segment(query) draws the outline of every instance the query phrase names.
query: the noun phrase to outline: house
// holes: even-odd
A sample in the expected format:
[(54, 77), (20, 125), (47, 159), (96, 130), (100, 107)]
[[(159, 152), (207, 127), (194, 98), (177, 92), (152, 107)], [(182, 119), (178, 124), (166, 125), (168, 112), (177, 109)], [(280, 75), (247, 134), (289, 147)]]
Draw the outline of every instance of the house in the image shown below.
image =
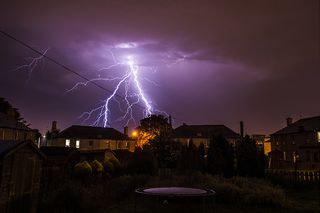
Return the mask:
[(287, 126), (277, 131), (271, 135), (271, 150), (280, 150), (283, 154), (283, 160), (286, 165), (285, 168), (293, 168), (296, 161), (299, 169), (320, 169), (320, 116), (315, 116), (317, 117), (312, 117), (301, 119), (295, 122), (293, 122), (292, 118), (287, 118)]
[[(57, 136), (47, 143), (49, 146), (72, 147), (76, 148), (80, 150), (97, 150), (108, 149), (112, 150), (121, 149), (126, 149), (130, 151), (134, 151), (135, 147), (135, 140), (130, 138), (127, 134), (124, 134), (118, 131), (113, 128), (109, 128), (88, 126), (73, 125), (59, 133)], [(125, 127), (125, 133), (127, 133), (127, 127)]]
[(268, 155), (269, 152), (271, 152), (271, 146), (270, 137), (262, 134), (254, 134), (250, 137), (256, 142), (257, 148), (259, 151), (263, 151), (265, 155)]
[(190, 125), (182, 124), (184, 125), (180, 126), (173, 130), (172, 139), (175, 141), (180, 142), (185, 145), (190, 145), (188, 144), (192, 141), (196, 146), (199, 146), (202, 142), (207, 148), (209, 145), (209, 143), (212, 137), (215, 136), (221, 135), (227, 139), (230, 144), (235, 145), (236, 141), (240, 139), (240, 135), (236, 133), (232, 130), (224, 125)]
[(38, 130), (29, 128), (28, 126), (21, 122), (17, 121), (14, 117), (9, 114), (5, 114), (1, 112), (0, 113), (0, 140), (21, 141), (25, 141), (29, 140), (37, 144), (39, 140), (40, 136)]
[(23, 142), (13, 141), (2, 141), (1, 139), (0, 144), (0, 212), (8, 213), (9, 212), (23, 212), (32, 213), (36, 212), (39, 195), (41, 173), (42, 169), (42, 164), (45, 158), (45, 157), (33, 143), (24, 141)]

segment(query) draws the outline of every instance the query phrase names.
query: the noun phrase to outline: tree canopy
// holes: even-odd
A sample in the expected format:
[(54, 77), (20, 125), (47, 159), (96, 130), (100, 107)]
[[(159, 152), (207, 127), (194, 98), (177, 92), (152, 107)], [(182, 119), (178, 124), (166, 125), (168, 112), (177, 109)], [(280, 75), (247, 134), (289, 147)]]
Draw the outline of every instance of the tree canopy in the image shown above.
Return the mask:
[(169, 123), (168, 124), (168, 119), (166, 118), (162, 115), (152, 115), (150, 116), (145, 118), (140, 121), (140, 125), (138, 128), (138, 146), (142, 148), (143, 146), (147, 144), (152, 140), (156, 140), (162, 137), (166, 137), (169, 133), (171, 131), (171, 127)]

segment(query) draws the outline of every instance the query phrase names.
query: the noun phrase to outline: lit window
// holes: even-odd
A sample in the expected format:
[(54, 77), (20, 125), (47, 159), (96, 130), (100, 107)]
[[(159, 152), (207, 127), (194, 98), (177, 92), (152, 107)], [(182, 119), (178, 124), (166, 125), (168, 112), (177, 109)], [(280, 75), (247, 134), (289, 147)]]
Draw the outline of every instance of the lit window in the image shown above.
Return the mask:
[(320, 132), (317, 132), (317, 137), (319, 144), (320, 142)]
[(70, 147), (70, 139), (66, 139), (65, 144), (66, 147)]
[(76, 140), (76, 148), (80, 148), (80, 140)]

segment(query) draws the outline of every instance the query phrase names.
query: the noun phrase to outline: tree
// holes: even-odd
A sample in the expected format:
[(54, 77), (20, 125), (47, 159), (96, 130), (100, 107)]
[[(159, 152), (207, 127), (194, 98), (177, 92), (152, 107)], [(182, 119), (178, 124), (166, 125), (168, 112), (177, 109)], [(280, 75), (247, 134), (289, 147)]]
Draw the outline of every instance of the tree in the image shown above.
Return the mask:
[(207, 168), (209, 173), (214, 174), (223, 174), (225, 178), (226, 177), (232, 177), (234, 173), (233, 164), (234, 158), (232, 148), (228, 141), (221, 135), (214, 137), (210, 140), (210, 142), (207, 157)]
[(199, 169), (201, 172), (205, 172), (206, 164), (206, 152), (205, 147), (203, 143), (201, 143), (198, 148), (198, 163)]
[(11, 104), (7, 101), (4, 98), (0, 97), (0, 112), (7, 115), (8, 116), (12, 117), (15, 120), (22, 123), (27, 126), (29, 126), (26, 121), (22, 118), (20, 113), (17, 108), (13, 108)]
[(261, 167), (260, 160), (259, 154), (257, 149), (256, 142), (253, 140), (247, 135), (246, 135), (243, 140), (238, 143), (237, 148), (237, 162), (238, 174), (241, 176), (246, 176), (255, 177), (261, 175)]
[(170, 133), (171, 129), (170, 123), (169, 125), (168, 120), (168, 119), (161, 115), (152, 115), (146, 118), (145, 118), (140, 121), (140, 125), (138, 128), (138, 146), (141, 148), (152, 140), (157, 141), (162, 140), (165, 136), (167, 139)]

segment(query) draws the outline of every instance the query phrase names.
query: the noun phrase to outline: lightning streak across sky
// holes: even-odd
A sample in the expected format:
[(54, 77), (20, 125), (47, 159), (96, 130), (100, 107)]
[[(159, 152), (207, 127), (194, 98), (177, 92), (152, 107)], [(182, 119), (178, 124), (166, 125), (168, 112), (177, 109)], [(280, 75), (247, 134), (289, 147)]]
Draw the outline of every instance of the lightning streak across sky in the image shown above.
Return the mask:
[[(108, 98), (104, 100), (102, 105), (90, 111), (83, 113), (81, 117), (85, 117), (84, 122), (87, 121), (95, 115), (95, 119), (92, 125), (99, 125), (102, 123), (104, 127), (110, 126), (111, 106), (111, 102), (114, 101), (118, 103), (121, 111), (123, 104), (125, 105), (125, 110), (122, 110), (123, 114), (117, 121), (122, 121), (126, 119), (126, 125), (128, 125), (131, 121), (135, 122), (133, 111), (134, 106), (138, 106), (143, 109), (143, 117), (149, 117), (153, 112), (153, 108), (150, 101), (145, 94), (140, 82), (140, 67), (137, 63), (133, 56), (126, 56), (122, 61), (118, 61), (115, 57), (113, 53), (111, 53), (114, 64), (104, 68), (103, 68), (98, 71), (105, 71), (110, 70), (117, 67), (125, 68), (126, 70), (125, 74), (119, 77), (107, 78), (98, 77), (86, 82), (79, 82), (73, 87), (67, 91), (71, 91), (75, 89), (80, 86), (86, 86), (88, 83), (98, 81), (118, 81), (115, 86)], [(120, 96), (121, 90), (121, 86), (124, 90), (124, 97)], [(123, 100), (124, 101), (119, 101), (119, 98)]]
[(31, 62), (22, 65), (13, 70), (15, 71), (20, 70), (26, 70), (28, 72), (29, 78), (30, 76), (36, 68), (42, 65), (44, 61), (45, 57), (45, 56), (49, 50), (49, 48), (46, 49), (46, 50), (42, 52), (42, 54), (37, 57), (28, 57), (27, 60)]
[[(49, 48), (42, 52), (39, 51), (22, 41), (17, 39), (4, 31), (0, 31), (1, 33), (40, 55), (37, 57), (29, 58), (30, 62), (17, 67), (15, 70), (27, 70), (30, 76), (37, 67), (43, 64), (44, 59), (46, 59), (85, 80), (85, 81), (76, 83), (71, 89), (67, 90), (67, 92), (71, 92), (81, 86), (86, 86), (90, 83), (102, 89), (111, 93), (103, 102), (101, 105), (87, 112), (85, 112), (79, 117), (84, 119), (83, 122), (89, 122), (89, 120), (94, 120), (91, 125), (96, 126), (100, 126), (101, 124), (105, 127), (110, 126), (111, 122), (111, 106), (112, 102), (117, 103), (122, 115), (116, 120), (117, 122), (124, 121), (126, 126), (132, 121), (136, 126), (136, 122), (134, 118), (134, 108), (141, 108), (143, 112), (143, 117), (148, 117), (153, 113), (169, 115), (165, 112), (154, 108), (151, 102), (146, 95), (140, 81), (145, 80), (157, 86), (157, 84), (144, 76), (141, 76), (142, 67), (150, 71), (156, 72), (158, 70), (158, 66), (140, 66), (138, 62), (134, 56), (126, 54), (126, 57), (118, 57), (123, 60), (119, 60), (111, 50), (106, 50), (110, 53), (113, 64), (98, 70), (99, 72), (103, 72), (118, 69), (125, 70), (125, 74), (111, 78), (101, 77), (100, 75), (96, 78), (90, 79), (64, 65), (56, 60), (46, 55), (49, 50)], [(159, 55), (158, 60), (162, 61), (162, 64), (168, 67), (176, 65), (186, 60), (190, 55), (186, 55), (180, 52), (176, 52), (171, 50), (166, 53)], [(130, 43), (123, 43), (112, 47), (115, 49), (134, 49), (140, 46), (136, 43), (132, 42)], [(117, 81), (113, 90), (108, 89), (96, 83), (99, 81), (103, 81), (111, 83)]]
[[(140, 108), (143, 112), (143, 117), (147, 117), (154, 113), (168, 115), (166, 112), (157, 109), (152, 106), (152, 102), (148, 98), (141, 83), (144, 80), (154, 85), (158, 85), (145, 76), (141, 76), (142, 70), (146, 70), (155, 72), (159, 68), (156, 66), (140, 66), (135, 56), (137, 55), (129, 55), (125, 54), (125, 57), (116, 57), (116, 55), (111, 49), (107, 49), (111, 57), (112, 64), (98, 70), (100, 72), (106, 73), (107, 72), (119, 68), (127, 70), (124, 75), (111, 78), (107, 78), (99, 76), (98, 78), (93, 78), (89, 81), (76, 83), (69, 91), (69, 92), (81, 86), (86, 86), (91, 82), (105, 81), (111, 83), (116, 81), (116, 84), (110, 95), (103, 102), (100, 106), (82, 114), (80, 117), (84, 119), (83, 122), (88, 122), (89, 120), (93, 120), (92, 125), (97, 126), (103, 124), (104, 127), (110, 126), (111, 122), (111, 109), (112, 102), (116, 102), (122, 114), (116, 121), (124, 121), (127, 127), (131, 121), (135, 124), (137, 124), (134, 117), (134, 108)], [(184, 61), (188, 56), (170, 50), (168, 53), (161, 56), (162, 64), (166, 66), (173, 66)], [(138, 44), (134, 43), (125, 43), (114, 46), (114, 50), (122, 49), (134, 49), (138, 47)]]

